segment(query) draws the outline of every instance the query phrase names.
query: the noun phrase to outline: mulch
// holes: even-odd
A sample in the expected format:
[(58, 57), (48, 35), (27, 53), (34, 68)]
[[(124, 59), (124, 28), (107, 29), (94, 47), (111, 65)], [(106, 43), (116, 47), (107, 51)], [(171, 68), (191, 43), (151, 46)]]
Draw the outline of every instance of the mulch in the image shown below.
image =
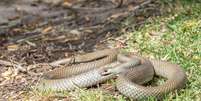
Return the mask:
[[(120, 7), (118, 6), (119, 2), (114, 2), (119, 0), (85, 0), (78, 2), (63, 2), (60, 0), (55, 0), (59, 2), (52, 0), (2, 0), (0, 3), (0, 64), (0, 99), (4, 100), (8, 99), (15, 100), (21, 100), (26, 96), (30, 89), (30, 86), (36, 83), (41, 74), (46, 71), (53, 69), (47, 63), (60, 59), (69, 57), (76, 54), (80, 54), (96, 50), (97, 49), (102, 49), (110, 47), (115, 44), (123, 44), (118, 40), (116, 40), (117, 37), (121, 37), (122, 33), (132, 30), (133, 27), (137, 27), (143, 24), (145, 20), (152, 16), (160, 15), (159, 9), (160, 5), (157, 1), (145, 0), (125, 0)], [(134, 23), (132, 27), (122, 25), (122, 22), (126, 20), (128, 17), (133, 18), (130, 23)]]

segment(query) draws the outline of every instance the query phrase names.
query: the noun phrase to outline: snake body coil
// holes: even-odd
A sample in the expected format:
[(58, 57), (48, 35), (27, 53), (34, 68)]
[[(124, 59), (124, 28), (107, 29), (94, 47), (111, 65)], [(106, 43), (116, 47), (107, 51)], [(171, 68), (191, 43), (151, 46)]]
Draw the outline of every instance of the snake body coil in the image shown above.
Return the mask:
[(159, 96), (167, 93), (168, 92), (173, 91), (173, 90), (182, 88), (184, 86), (187, 79), (186, 80), (186, 75), (184, 72), (178, 65), (170, 63), (165, 61), (155, 60), (150, 60), (152, 64), (154, 69), (155, 75), (165, 77), (163, 78), (167, 78), (167, 81), (161, 85), (152, 87), (150, 86), (147, 87), (140, 85), (146, 83), (145, 81), (146, 76), (145, 75), (150, 72), (146, 71), (148, 70), (143, 71), (135, 70), (134, 71), (135, 67), (132, 71), (132, 69), (128, 72), (125, 74), (120, 74), (117, 80), (117, 89), (124, 95), (134, 99), (139, 99), (149, 97)]
[[(184, 72), (178, 65), (172, 64), (168, 62), (156, 60), (148, 60), (141, 57), (136, 56), (132, 56), (132, 58), (119, 54), (118, 50), (112, 49), (113, 50), (107, 49), (109, 50), (105, 50), (92, 53), (88, 53), (88, 54), (75, 57), (74, 62), (81, 62), (80, 64), (73, 65), (65, 68), (59, 68), (49, 72), (45, 73), (43, 78), (37, 87), (40, 90), (49, 90), (47, 89), (56, 90), (73, 90), (80, 87), (88, 87), (115, 77), (118, 73), (119, 77), (117, 79), (117, 89), (123, 94), (128, 97), (136, 99), (141, 98), (152, 96), (158, 96), (166, 93), (176, 89), (182, 88), (185, 84), (186, 76)], [(153, 75), (158, 75), (168, 79), (164, 84), (154, 87), (146, 87), (141, 85), (153, 79)], [(106, 64), (111, 63), (116, 66), (110, 66)], [(87, 63), (82, 63), (82, 62), (86, 62)], [(89, 61), (93, 60), (93, 62)]]

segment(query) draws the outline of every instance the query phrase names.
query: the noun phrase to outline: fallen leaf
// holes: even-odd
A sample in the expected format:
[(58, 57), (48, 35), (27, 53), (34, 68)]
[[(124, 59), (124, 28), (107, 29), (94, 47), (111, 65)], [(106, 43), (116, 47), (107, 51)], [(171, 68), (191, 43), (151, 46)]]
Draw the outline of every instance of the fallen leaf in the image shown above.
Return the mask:
[(14, 73), (13, 72), (10, 68), (8, 70), (1, 74), (1, 76), (5, 78), (10, 76)]
[(7, 50), (11, 51), (15, 51), (19, 49), (19, 46), (17, 44), (14, 44), (7, 46)]
[(113, 18), (113, 19), (117, 18), (121, 16), (127, 15), (128, 13), (129, 12), (125, 12), (121, 13), (114, 14), (109, 18)]
[(50, 26), (46, 28), (42, 31), (42, 33), (46, 33), (52, 30), (52, 27)]

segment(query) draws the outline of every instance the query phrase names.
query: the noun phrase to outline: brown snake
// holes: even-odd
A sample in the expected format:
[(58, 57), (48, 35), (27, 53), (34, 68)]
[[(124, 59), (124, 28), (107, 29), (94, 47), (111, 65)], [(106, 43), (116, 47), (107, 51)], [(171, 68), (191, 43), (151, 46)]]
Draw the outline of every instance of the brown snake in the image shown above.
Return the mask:
[[(79, 63), (74, 65), (63, 68), (58, 68), (52, 71), (45, 73), (39, 84), (37, 86), (38, 89), (43, 91), (46, 90), (65, 90), (70, 91), (76, 89), (76, 88), (89, 87), (96, 84), (101, 83), (109, 79), (115, 78), (118, 74), (116, 88), (124, 95), (131, 98), (136, 99), (144, 98), (152, 96), (159, 96), (171, 91), (181, 88), (185, 85), (186, 80), (186, 74), (178, 65), (163, 61), (157, 60), (150, 60), (137, 56), (128, 56), (120, 54), (118, 50), (114, 49), (107, 49), (105, 50), (99, 51), (91, 53), (84, 55), (77, 56), (71, 59), (75, 63)], [(152, 87), (150, 86), (146, 87), (141, 85), (153, 79), (154, 74), (155, 75), (161, 76), (167, 79), (165, 83), (161, 85)], [(114, 66), (107, 65), (109, 64)]]

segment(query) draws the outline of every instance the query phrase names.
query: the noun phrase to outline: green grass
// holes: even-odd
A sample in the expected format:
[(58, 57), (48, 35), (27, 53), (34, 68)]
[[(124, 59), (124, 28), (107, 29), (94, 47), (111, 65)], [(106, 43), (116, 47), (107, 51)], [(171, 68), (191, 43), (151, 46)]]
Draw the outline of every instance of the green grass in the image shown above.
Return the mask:
[[(188, 79), (188, 81), (185, 88), (171, 93), (166, 95), (163, 99), (165, 101), (201, 101), (201, 3), (195, 3), (199, 1), (193, 0), (183, 0), (178, 8), (171, 8), (172, 12), (167, 14), (163, 16), (152, 18), (147, 20), (145, 24), (139, 28), (133, 30), (133, 32), (126, 33), (122, 36), (130, 37), (128, 43), (126, 50), (129, 51), (136, 50), (142, 55), (146, 57), (156, 58), (158, 59), (170, 61), (170, 62), (179, 64), (186, 72)], [(121, 95), (114, 96), (104, 92), (99, 89), (95, 91), (87, 90), (78, 90), (77, 94), (71, 93), (67, 94), (77, 101), (125, 101), (129, 99)], [(162, 0), (166, 3), (172, 3), (175, 2), (170, 0), (166, 1)], [(156, 98), (149, 98), (149, 101), (154, 101)], [(157, 82), (163, 82), (161, 79)], [(131, 26), (133, 25), (128, 25)]]
[(184, 8), (179, 10), (172, 13), (168, 16), (151, 19), (148, 20), (145, 25), (140, 28), (136, 31), (129, 33), (131, 37), (129, 41), (127, 50), (136, 50), (144, 56), (149, 57), (165, 60), (171, 61), (172, 63), (176, 63), (180, 65), (186, 72), (188, 77), (188, 81), (185, 88), (181, 90), (167, 95), (163, 100), (170, 101), (168, 100), (183, 101), (201, 101), (201, 9), (201, 3), (196, 3), (187, 1), (183, 1), (184, 5)]

